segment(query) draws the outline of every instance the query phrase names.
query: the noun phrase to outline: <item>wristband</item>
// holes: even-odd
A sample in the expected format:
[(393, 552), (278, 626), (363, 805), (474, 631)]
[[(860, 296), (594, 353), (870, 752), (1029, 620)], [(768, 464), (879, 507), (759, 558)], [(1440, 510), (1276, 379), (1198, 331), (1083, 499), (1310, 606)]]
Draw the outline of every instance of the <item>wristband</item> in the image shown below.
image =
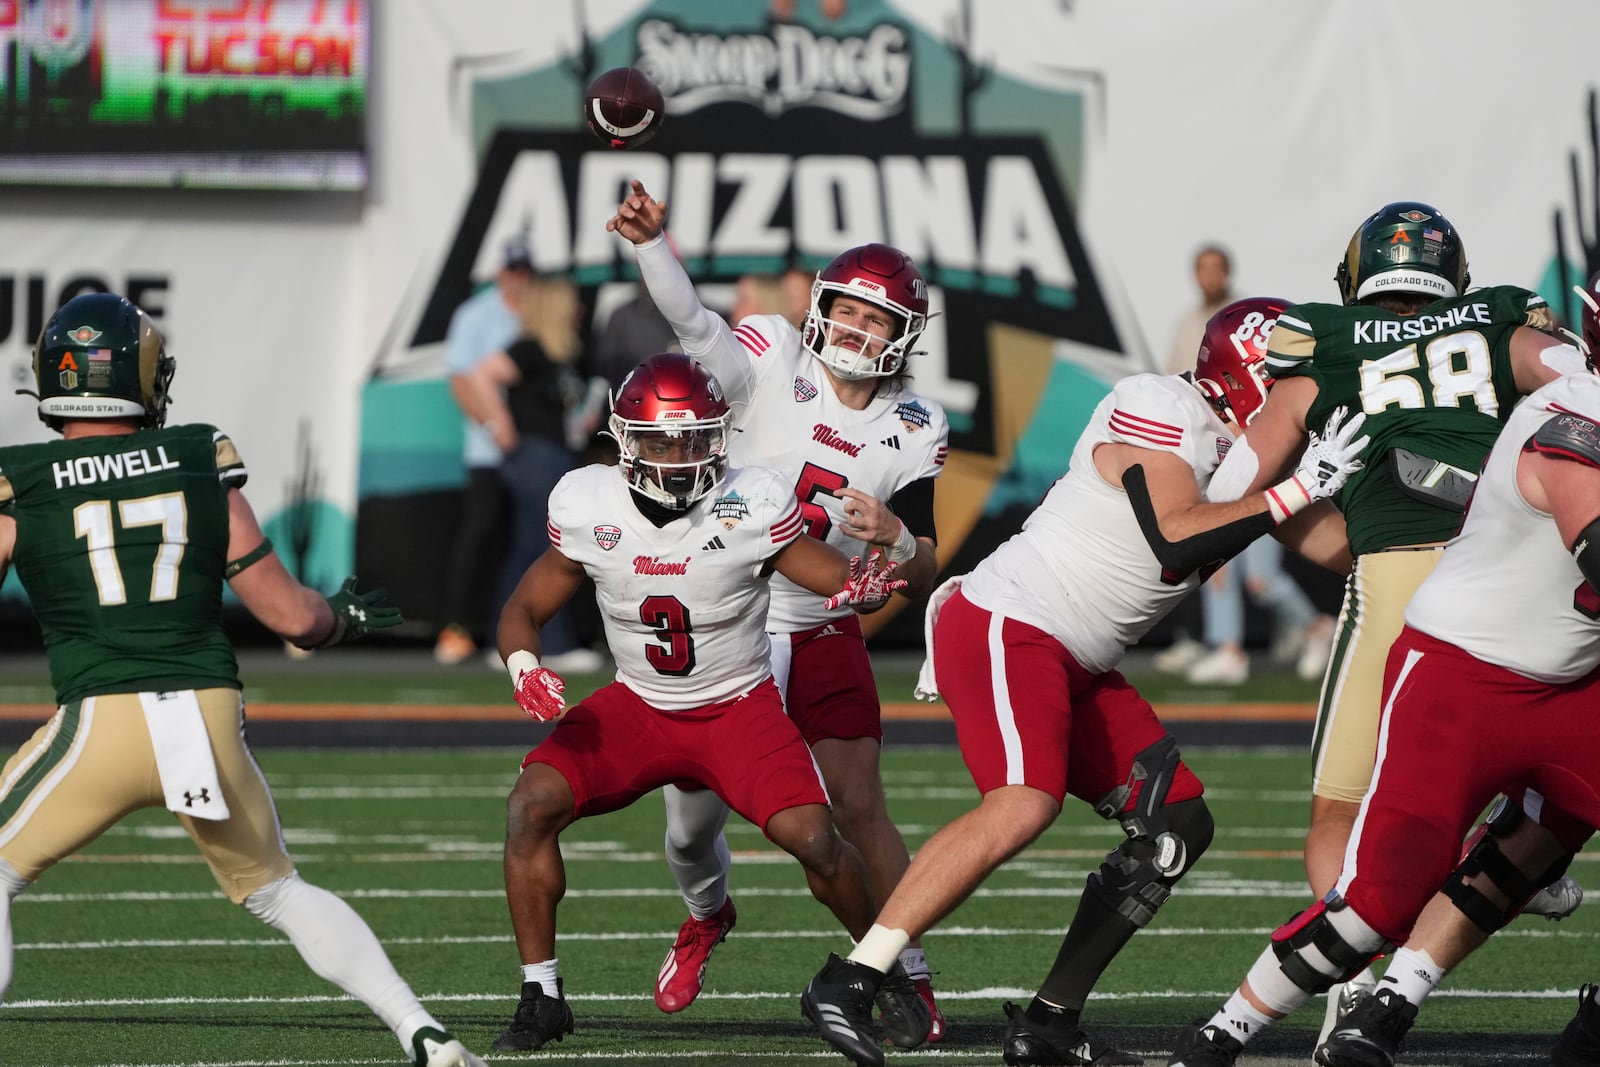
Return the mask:
[(918, 544), (917, 540), (902, 520), (899, 534), (895, 542), (886, 548), (885, 557), (889, 563), (902, 564), (911, 560), (916, 556)]
[(1271, 487), (1264, 491), (1274, 523), (1281, 524), (1310, 505), (1313, 500), (1296, 477), (1292, 477)]
[(519, 650), (510, 654), (506, 660), (506, 667), (514, 685), (518, 684), (523, 673), (536, 670), (540, 667), (540, 661), (537, 656), (527, 650)]

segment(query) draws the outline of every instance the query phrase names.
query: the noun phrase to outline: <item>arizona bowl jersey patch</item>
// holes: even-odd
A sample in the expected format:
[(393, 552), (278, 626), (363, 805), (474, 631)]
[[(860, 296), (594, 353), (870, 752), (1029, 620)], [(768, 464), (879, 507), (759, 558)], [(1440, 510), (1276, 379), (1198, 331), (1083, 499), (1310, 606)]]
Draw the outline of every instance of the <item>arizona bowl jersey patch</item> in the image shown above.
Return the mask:
[(818, 391), (816, 386), (803, 377), (797, 375), (794, 380), (794, 394), (796, 401), (801, 402), (809, 401), (817, 397)]
[(726, 529), (733, 529), (750, 516), (750, 510), (747, 500), (735, 490), (713, 500), (710, 506), (711, 515)]
[(1219, 464), (1224, 459), (1230, 450), (1232, 443), (1232, 439), (1218, 436), (1215, 440), (1217, 456)]
[(914, 433), (927, 427), (931, 420), (931, 415), (928, 409), (918, 401), (908, 401), (897, 405), (896, 414), (908, 433)]
[(619, 527), (612, 525), (596, 525), (594, 529), (595, 540), (602, 549), (609, 551), (617, 546), (621, 538), (621, 531)]

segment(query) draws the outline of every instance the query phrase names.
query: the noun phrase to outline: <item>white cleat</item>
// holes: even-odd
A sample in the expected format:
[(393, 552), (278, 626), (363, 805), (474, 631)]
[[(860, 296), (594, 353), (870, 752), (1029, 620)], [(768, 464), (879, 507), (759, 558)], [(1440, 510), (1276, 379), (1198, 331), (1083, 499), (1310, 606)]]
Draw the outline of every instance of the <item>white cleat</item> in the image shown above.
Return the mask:
[(1523, 908), (1523, 913), (1542, 916), (1549, 920), (1561, 920), (1572, 914), (1582, 903), (1584, 893), (1582, 887), (1571, 877), (1565, 875), (1534, 895)]
[(1376, 974), (1368, 967), (1346, 983), (1333, 985), (1326, 993), (1327, 1001), (1324, 1019), (1315, 1044), (1319, 1047), (1328, 1039), (1339, 1019), (1350, 1011), (1360, 1000), (1369, 995), (1377, 988)]
[(487, 1067), (486, 1062), (468, 1050), (456, 1039), (447, 1033), (428, 1027), (419, 1031), (413, 1038), (413, 1045), (416, 1052), (414, 1067)]

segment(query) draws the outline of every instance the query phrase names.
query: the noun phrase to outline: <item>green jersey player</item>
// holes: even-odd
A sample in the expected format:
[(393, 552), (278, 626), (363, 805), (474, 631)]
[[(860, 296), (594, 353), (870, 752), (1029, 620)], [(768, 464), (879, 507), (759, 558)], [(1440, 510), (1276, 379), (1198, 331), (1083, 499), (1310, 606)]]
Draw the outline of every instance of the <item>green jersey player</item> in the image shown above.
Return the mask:
[(119, 295), (90, 293), (68, 301), (48, 321), (33, 352), (39, 416), (63, 439), (0, 449), (0, 576), (14, 563), (42, 628), (59, 710), (0, 770), (0, 997), (12, 976), (11, 901), (49, 867), (91, 842), (132, 809), (167, 806), (199, 847), (225, 896), (286, 934), (314, 971), (365, 1003), (391, 1028), (417, 1067), (481, 1067), (481, 1062), (440, 1026), (397, 974), (368, 926), (338, 897), (301, 880), (286, 853), (272, 797), (243, 737), (243, 705), (234, 653), (220, 625), (224, 580), (259, 621), (302, 648), (325, 647), (402, 621), (380, 592), (356, 594), (352, 578), (330, 599), (302, 585), (285, 571), (241, 492), (247, 473), (230, 439), (209, 425), (163, 426), (175, 364), (150, 316)]

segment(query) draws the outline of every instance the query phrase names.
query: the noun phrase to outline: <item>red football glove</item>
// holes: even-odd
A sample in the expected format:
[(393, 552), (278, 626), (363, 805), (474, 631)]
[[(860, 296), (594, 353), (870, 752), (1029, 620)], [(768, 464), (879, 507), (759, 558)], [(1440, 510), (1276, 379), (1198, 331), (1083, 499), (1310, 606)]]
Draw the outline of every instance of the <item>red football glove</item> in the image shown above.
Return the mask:
[(552, 721), (564, 714), (566, 707), (563, 696), (565, 683), (556, 673), (546, 668), (540, 667), (522, 671), (515, 686), (515, 698), (520, 707), (532, 718), (540, 722)]
[(849, 579), (840, 591), (825, 601), (825, 608), (830, 611), (843, 606), (854, 608), (882, 603), (895, 591), (904, 587), (908, 584), (905, 580), (892, 577), (898, 569), (899, 563), (891, 563), (879, 570), (878, 565), (882, 557), (880, 552), (873, 551), (864, 563), (859, 556), (851, 558)]

